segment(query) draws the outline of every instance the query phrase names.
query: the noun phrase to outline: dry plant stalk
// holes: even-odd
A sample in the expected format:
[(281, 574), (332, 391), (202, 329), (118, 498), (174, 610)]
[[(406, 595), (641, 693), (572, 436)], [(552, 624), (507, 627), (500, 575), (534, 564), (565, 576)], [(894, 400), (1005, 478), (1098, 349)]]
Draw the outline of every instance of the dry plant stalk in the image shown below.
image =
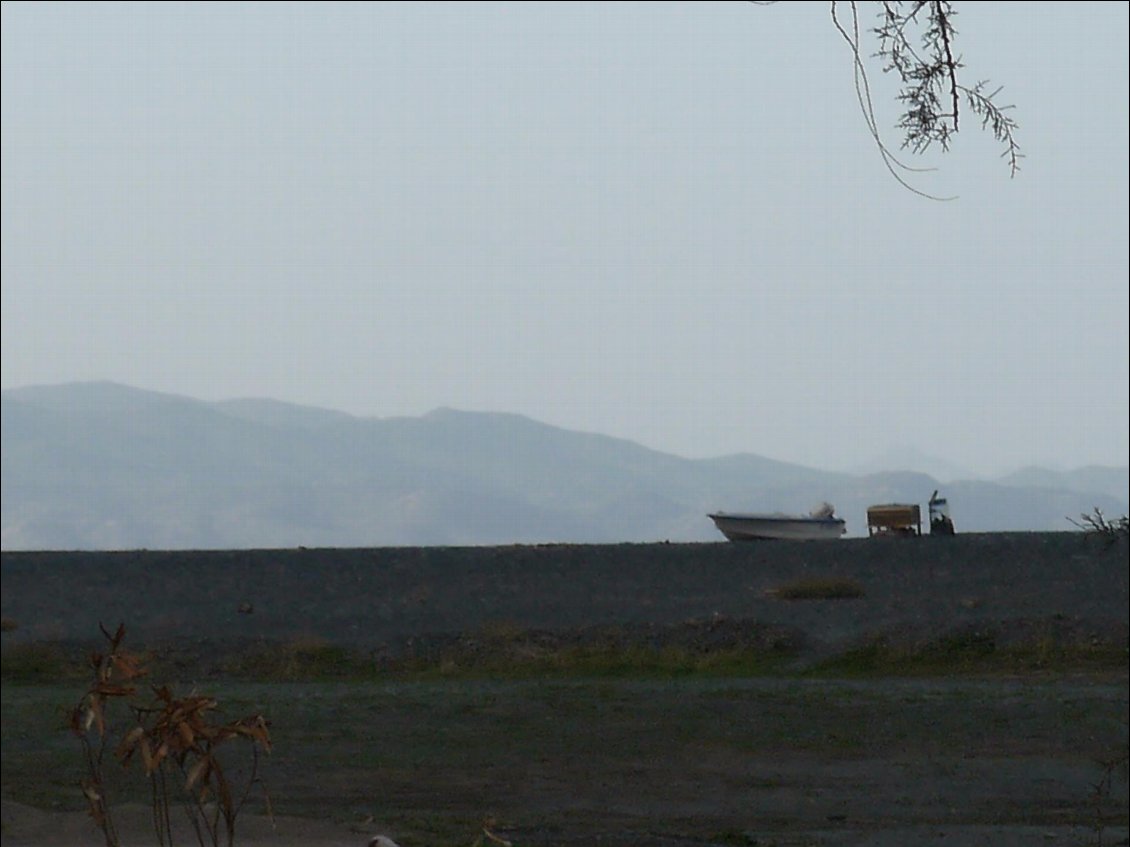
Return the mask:
[(1111, 543), (1115, 542), (1120, 538), (1126, 538), (1130, 533), (1130, 518), (1126, 515), (1112, 520), (1107, 518), (1099, 507), (1095, 507), (1092, 514), (1081, 514), (1079, 522), (1069, 517), (1067, 520), (1090, 536), (1104, 539)]
[(497, 825), (496, 820), (492, 817), (488, 817), (482, 822), (481, 833), (472, 844), (472, 847), (486, 847), (486, 845), (495, 844), (501, 847), (512, 847), (512, 842), (499, 836), (492, 831)]
[(1114, 779), (1116, 773), (1121, 773), (1124, 782), (1130, 760), (1130, 753), (1124, 750), (1109, 758), (1097, 760), (1096, 764), (1101, 768), (1100, 780), (1092, 784), (1091, 803), (1093, 815), (1092, 829), (1095, 834), (1097, 847), (1103, 847), (1105, 830), (1107, 825), (1108, 807), (1114, 796)]
[(1068, 520), (1086, 532), (1091, 532), (1103, 535), (1124, 535), (1130, 532), (1130, 518), (1126, 515), (1112, 519), (1103, 514), (1103, 510), (1096, 505), (1094, 512), (1088, 515), (1080, 515), (1078, 520), (1069, 517)]
[[(81, 784), (90, 816), (103, 834), (107, 847), (121, 846), (108, 798), (105, 766), (108, 750), (124, 768), (139, 758), (150, 786), (154, 830), (160, 847), (173, 845), (172, 816), (173, 797), (177, 794), (200, 846), (234, 845), (236, 821), (254, 786), (262, 784), (258, 774), (260, 753), (270, 753), (271, 746), (268, 721), (260, 714), (227, 723), (213, 722), (218, 701), (200, 694), (177, 698), (167, 686), (152, 686), (154, 700), (146, 704), (137, 703), (137, 681), (148, 675), (138, 656), (123, 650), (124, 624), (112, 634), (99, 624), (109, 649), (89, 657), (94, 679), (71, 714), (70, 727), (82, 745), (87, 774)], [(245, 780), (234, 786), (221, 760), (220, 750), (241, 739), (250, 744), (250, 767)], [(121, 721), (111, 721), (110, 710), (116, 704), (124, 706), (131, 719), (122, 730)]]

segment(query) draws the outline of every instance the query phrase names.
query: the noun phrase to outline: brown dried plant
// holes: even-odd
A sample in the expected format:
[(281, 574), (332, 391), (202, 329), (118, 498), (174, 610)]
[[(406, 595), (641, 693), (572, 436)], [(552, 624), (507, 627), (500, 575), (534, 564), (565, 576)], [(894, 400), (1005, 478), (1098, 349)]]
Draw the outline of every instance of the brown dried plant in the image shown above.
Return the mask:
[[(199, 845), (215, 847), (234, 844), (236, 821), (254, 786), (262, 787), (258, 772), (261, 753), (270, 753), (271, 746), (268, 721), (260, 714), (225, 723), (216, 722), (217, 700), (197, 694), (177, 698), (168, 686), (152, 686), (153, 700), (140, 704), (137, 682), (148, 675), (139, 657), (121, 648), (126, 629), (121, 624), (113, 634), (99, 625), (109, 645), (105, 652), (95, 652), (89, 657), (94, 679), (71, 714), (70, 727), (81, 743), (86, 767), (82, 788), (91, 818), (103, 834), (107, 847), (119, 847), (120, 841), (107, 794), (106, 762), (108, 750), (124, 769), (139, 759), (149, 782), (154, 830), (160, 847), (173, 844), (172, 809), (178, 797)], [(221, 752), (240, 739), (250, 745), (250, 765), (234, 783)]]

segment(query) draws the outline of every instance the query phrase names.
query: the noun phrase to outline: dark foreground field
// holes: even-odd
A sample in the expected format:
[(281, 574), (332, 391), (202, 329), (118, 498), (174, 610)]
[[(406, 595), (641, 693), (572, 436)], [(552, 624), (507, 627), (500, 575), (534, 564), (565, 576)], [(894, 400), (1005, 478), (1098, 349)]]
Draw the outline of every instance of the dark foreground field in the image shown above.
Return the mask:
[[(98, 844), (97, 833), (81, 813), (79, 747), (64, 728), (66, 711), (82, 694), (81, 656), (97, 642), (98, 623), (125, 622), (132, 647), (147, 650), (161, 680), (216, 695), (231, 716), (260, 711), (270, 718), (275, 748), (265, 771), (276, 817), (274, 829), (249, 806), (241, 844), (364, 845), (367, 833), (384, 832), (403, 844), (472, 844), (489, 815), (499, 836), (523, 844), (993, 845), (1126, 843), (1128, 810), (1124, 767), (1105, 786), (1102, 762), (1124, 757), (1127, 746), (1127, 547), (1063, 533), (813, 543), (508, 547), (504, 548), (3, 554), (3, 844)], [(141, 806), (122, 809), (128, 844), (153, 844)]]

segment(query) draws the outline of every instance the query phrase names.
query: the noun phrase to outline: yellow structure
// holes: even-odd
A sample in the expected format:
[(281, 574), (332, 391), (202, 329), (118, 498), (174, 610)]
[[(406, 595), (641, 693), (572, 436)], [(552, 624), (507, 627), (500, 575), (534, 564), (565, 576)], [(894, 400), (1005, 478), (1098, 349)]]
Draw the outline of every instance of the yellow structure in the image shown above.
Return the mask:
[(922, 531), (921, 520), (921, 510), (918, 504), (884, 504), (869, 507), (867, 511), (867, 519), (869, 536), (882, 535), (911, 535), (920, 536)]

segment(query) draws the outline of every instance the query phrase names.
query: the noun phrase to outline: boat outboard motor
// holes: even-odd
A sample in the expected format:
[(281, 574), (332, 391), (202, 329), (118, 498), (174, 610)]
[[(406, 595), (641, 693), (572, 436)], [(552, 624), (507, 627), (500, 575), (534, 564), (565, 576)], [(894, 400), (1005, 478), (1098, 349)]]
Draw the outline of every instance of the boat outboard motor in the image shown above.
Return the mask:
[(929, 511), (930, 535), (955, 535), (954, 525), (950, 516), (947, 499), (938, 497), (938, 491), (935, 490), (928, 503)]

